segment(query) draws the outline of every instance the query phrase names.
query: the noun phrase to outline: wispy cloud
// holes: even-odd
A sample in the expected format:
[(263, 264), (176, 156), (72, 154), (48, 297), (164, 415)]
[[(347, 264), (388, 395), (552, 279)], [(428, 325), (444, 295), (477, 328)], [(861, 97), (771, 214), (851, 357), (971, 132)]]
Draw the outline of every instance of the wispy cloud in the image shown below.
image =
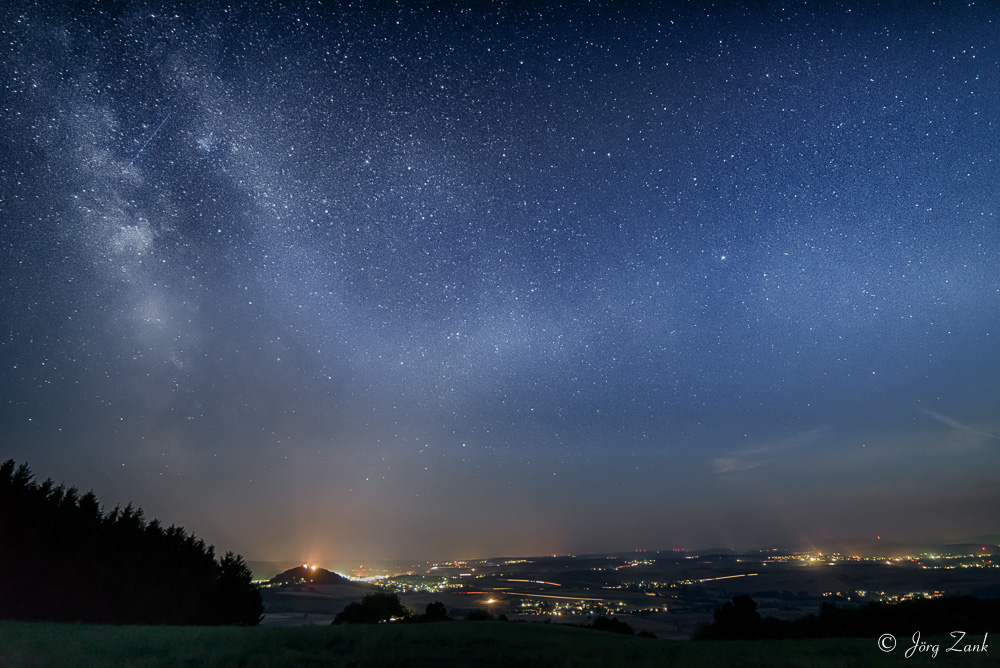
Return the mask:
[(966, 424), (961, 423), (954, 419), (944, 414), (934, 411), (923, 409), (918, 409), (923, 413), (955, 429), (970, 435), (985, 439), (1000, 440), (1000, 436), (979, 430)]
[(717, 473), (724, 473), (734, 471), (747, 470), (759, 467), (762, 462), (734, 457), (721, 457), (713, 459), (713, 467)]
[(779, 441), (770, 442), (728, 453), (728, 456), (713, 459), (712, 464), (715, 471), (720, 474), (729, 472), (747, 470), (758, 468), (771, 459), (789, 451), (816, 442), (824, 432), (823, 428), (818, 428), (798, 433)]

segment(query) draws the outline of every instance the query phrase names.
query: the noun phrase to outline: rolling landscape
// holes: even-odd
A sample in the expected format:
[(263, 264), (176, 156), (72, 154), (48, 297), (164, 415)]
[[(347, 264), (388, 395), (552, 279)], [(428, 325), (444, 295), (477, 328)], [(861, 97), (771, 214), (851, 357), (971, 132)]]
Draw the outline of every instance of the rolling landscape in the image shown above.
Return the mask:
[[(130, 506), (105, 513), (91, 492), (81, 497), (75, 488), (35, 481), (29, 467), (9, 461), (0, 466), (0, 528), (9, 541), (1, 551), (0, 614), (0, 620), (0, 660), (11, 665), (44, 665), (71, 658), (78, 665), (167, 665), (191, 661), (204, 665), (309, 665), (338, 660), (369, 665), (397, 665), (402, 655), (413, 665), (452, 664), (503, 665), (564, 660), (569, 665), (649, 665), (662, 661), (736, 660), (732, 643), (754, 640), (754, 654), (769, 665), (817, 665), (857, 658), (871, 632), (917, 628), (909, 658), (917, 651), (938, 654), (943, 633), (971, 638), (965, 645), (945, 644), (946, 650), (973, 653), (973, 665), (987, 653), (989, 632), (1000, 622), (1000, 546), (980, 542), (934, 545), (872, 545), (874, 552), (764, 549), (748, 552), (712, 549), (694, 553), (682, 550), (461, 560), (412, 564), (359, 564), (346, 576), (311, 563), (253, 580), (251, 567), (231, 552), (216, 561), (213, 548), (177, 527), (166, 529)], [(895, 635), (882, 633), (877, 648), (895, 650)], [(268, 572), (278, 565), (257, 562), (256, 572)], [(371, 626), (398, 629), (388, 638)], [(45, 619), (76, 621), (60, 628)]]
[(889, 547), (869, 555), (766, 549), (751, 553), (656, 551), (596, 555), (508, 558), (416, 564), (403, 572), (323, 583), (304, 580), (312, 573), (330, 573), (321, 567), (292, 569), (303, 581), (281, 582), (270, 578), (263, 586), (264, 627), (330, 623), (346, 604), (374, 591), (394, 591), (411, 610), (423, 610), (429, 602), (440, 601), (459, 619), (478, 609), (513, 620), (582, 625), (600, 616), (621, 618), (636, 630), (647, 630), (664, 639), (688, 639), (702, 626), (711, 622), (714, 611), (735, 595), (748, 594), (759, 604), (758, 613), (789, 620), (817, 613), (824, 602), (853, 606), (873, 602), (893, 602), (949, 596), (972, 596), (988, 599), (1000, 598), (1000, 547), (994, 544), (968, 544)]

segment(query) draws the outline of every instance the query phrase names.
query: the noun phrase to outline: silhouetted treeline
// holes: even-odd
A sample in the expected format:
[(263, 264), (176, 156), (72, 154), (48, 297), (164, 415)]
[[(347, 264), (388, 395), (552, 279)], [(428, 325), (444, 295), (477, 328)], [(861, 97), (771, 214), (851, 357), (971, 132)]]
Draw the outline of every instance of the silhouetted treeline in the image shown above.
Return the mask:
[(26, 464), (17, 467), (12, 459), (0, 465), (0, 618), (14, 619), (159, 624), (258, 624), (264, 607), (243, 557), (229, 553), (217, 560), (213, 548), (176, 526), (163, 528), (157, 520), (145, 521), (142, 511), (130, 505), (104, 513), (92, 491), (81, 496), (75, 487), (56, 486), (51, 479), (39, 484)]
[(868, 603), (858, 607), (840, 607), (831, 603), (823, 603), (818, 615), (810, 615), (794, 620), (780, 620), (773, 617), (762, 618), (756, 611), (757, 604), (747, 595), (735, 597), (715, 611), (715, 622), (700, 629), (695, 635), (694, 639), (761, 639), (859, 637), (876, 637), (886, 633), (908, 637), (919, 630), (923, 636), (944, 635), (954, 631), (961, 631), (972, 634), (1000, 631), (1000, 600), (983, 600), (969, 596), (911, 600), (897, 603)]

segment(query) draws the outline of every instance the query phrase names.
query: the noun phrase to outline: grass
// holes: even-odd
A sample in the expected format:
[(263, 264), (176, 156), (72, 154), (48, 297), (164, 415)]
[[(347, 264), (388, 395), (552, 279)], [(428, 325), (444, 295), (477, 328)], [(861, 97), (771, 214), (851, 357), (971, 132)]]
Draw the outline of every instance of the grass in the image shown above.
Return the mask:
[(656, 641), (555, 625), (489, 622), (459, 622), (443, 624), (274, 628), (238, 627), (161, 627), (12, 622), (0, 622), (0, 666), (127, 666), (131, 667), (178, 666), (390, 666), (397, 667), (450, 666), (628, 667), (639, 666), (813, 666), (952, 665), (971, 666), (988, 665), (991, 651), (981, 654), (918, 655), (910, 659), (904, 658), (905, 640), (891, 655), (880, 652), (874, 639), (847, 639), (796, 641)]

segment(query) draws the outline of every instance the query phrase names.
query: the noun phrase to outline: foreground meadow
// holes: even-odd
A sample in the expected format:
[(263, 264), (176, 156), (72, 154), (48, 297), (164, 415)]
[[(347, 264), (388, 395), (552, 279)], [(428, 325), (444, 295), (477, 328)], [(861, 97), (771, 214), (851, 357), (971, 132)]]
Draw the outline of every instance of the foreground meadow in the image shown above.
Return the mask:
[(277, 628), (231, 627), (100, 626), (80, 624), (0, 622), (0, 666), (268, 666), (571, 666), (575, 667), (692, 666), (816, 666), (951, 665), (972, 666), (989, 665), (990, 653), (975, 655), (918, 655), (908, 660), (901, 654), (908, 645), (902, 643), (893, 654), (883, 654), (872, 639), (849, 639), (798, 641), (655, 641), (556, 625), (488, 622), (459, 622), (439, 624)]

